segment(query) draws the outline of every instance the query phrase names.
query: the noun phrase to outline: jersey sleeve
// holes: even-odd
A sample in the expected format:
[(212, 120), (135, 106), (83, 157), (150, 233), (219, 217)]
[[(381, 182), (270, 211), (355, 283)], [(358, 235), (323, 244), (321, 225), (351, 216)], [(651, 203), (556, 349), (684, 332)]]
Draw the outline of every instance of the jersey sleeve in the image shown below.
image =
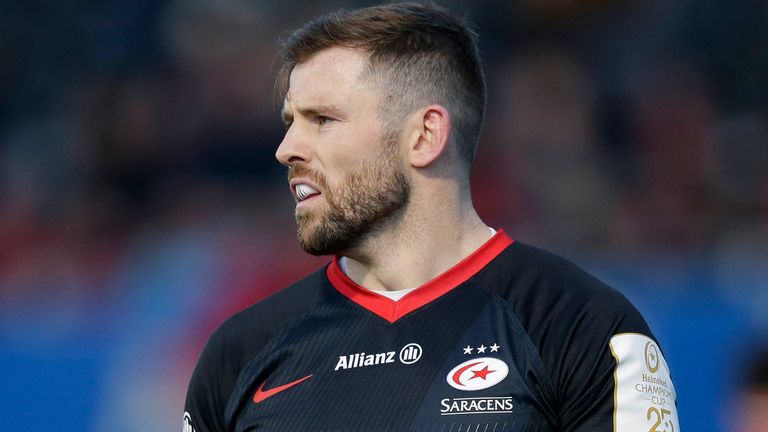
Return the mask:
[(642, 317), (628, 301), (617, 293), (595, 301), (579, 313), (571, 338), (564, 346), (563, 362), (557, 371), (561, 400), (561, 425), (563, 431), (572, 432), (603, 431), (624, 432), (679, 432), (676, 408), (676, 398), (668, 367), (660, 349)]

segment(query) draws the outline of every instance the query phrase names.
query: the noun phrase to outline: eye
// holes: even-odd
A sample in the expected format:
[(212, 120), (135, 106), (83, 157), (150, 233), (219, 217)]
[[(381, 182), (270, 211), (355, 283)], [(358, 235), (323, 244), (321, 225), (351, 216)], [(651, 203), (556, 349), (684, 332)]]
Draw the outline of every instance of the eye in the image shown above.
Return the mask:
[(329, 124), (336, 120), (333, 118), (321, 115), (318, 115), (316, 119), (318, 124), (321, 126), (324, 126)]

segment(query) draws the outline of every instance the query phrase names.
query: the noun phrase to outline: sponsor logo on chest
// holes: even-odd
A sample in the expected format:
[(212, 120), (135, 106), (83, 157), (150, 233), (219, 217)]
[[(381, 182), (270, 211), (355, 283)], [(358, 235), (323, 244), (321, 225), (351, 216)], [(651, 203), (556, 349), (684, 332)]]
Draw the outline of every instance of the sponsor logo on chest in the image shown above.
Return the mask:
[(398, 361), (406, 365), (415, 363), (421, 358), (422, 352), (421, 346), (415, 343), (409, 343), (403, 347), (399, 352), (395, 351), (389, 351), (371, 354), (363, 352), (339, 356), (337, 363), (333, 371), (358, 368), (391, 363)]

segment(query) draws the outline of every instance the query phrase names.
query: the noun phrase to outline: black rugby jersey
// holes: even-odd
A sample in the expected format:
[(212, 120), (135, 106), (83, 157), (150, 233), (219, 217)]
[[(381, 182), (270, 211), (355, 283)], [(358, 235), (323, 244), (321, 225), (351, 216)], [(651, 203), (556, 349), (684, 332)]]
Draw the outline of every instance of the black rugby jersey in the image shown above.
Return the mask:
[(645, 321), (625, 297), (561, 258), (511, 239), (501, 230), (484, 245), (455, 266), (396, 302), (357, 285), (341, 271), (338, 258), (324, 268), (225, 321), (209, 340), (195, 368), (188, 391), (184, 419), (184, 432), (243, 431), (488, 431), (505, 432), (528, 431), (679, 431), (674, 390), (666, 363)]

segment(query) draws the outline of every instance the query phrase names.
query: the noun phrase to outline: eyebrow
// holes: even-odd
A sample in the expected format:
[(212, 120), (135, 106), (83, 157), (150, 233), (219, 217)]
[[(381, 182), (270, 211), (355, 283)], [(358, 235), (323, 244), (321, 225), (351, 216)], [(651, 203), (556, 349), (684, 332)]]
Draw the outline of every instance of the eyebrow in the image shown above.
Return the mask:
[(345, 111), (336, 105), (330, 104), (326, 105), (312, 105), (304, 107), (299, 106), (293, 108), (293, 110), (287, 110), (284, 105), (281, 115), (283, 122), (287, 125), (294, 120), (293, 112), (297, 112), (301, 115), (306, 117), (309, 116), (325, 115), (337, 117), (345, 117)]

